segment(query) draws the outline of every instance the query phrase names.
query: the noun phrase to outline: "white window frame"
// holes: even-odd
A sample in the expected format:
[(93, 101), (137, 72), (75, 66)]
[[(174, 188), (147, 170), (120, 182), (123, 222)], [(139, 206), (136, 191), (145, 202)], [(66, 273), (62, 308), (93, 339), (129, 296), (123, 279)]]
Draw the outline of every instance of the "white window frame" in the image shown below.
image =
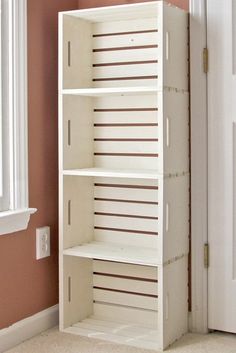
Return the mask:
[(8, 27), (9, 33), (9, 68), (8, 72), (9, 76), (9, 112), (6, 120), (3, 121), (3, 126), (8, 126), (8, 137), (7, 146), (5, 146), (5, 153), (3, 156), (3, 163), (9, 163), (9, 178), (8, 182), (9, 192), (9, 209), (6, 211), (0, 211), (0, 235), (19, 231), (27, 228), (30, 217), (30, 215), (37, 210), (33, 208), (29, 208), (28, 203), (28, 145), (27, 102), (27, 0), (1, 0), (9, 3), (9, 23)]

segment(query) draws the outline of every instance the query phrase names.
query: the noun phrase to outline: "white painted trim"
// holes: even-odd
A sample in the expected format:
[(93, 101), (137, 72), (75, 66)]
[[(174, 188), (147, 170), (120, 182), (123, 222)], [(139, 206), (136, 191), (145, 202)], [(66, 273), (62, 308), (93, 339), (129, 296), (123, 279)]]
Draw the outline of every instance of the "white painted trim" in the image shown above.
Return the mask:
[(204, 267), (204, 245), (207, 241), (207, 167), (207, 80), (207, 76), (203, 71), (202, 50), (207, 45), (206, 28), (206, 0), (190, 0), (190, 54), (191, 96), (191, 193), (192, 197), (191, 204), (191, 212), (192, 216), (191, 221), (192, 247), (191, 246), (192, 256), (192, 309), (190, 327), (193, 332), (206, 333), (208, 330), (207, 313), (207, 271)]
[(36, 212), (36, 209), (32, 208), (28, 208), (26, 209), (20, 209), (0, 212), (0, 235), (11, 233), (27, 229), (30, 218), (30, 215)]
[(28, 132), (27, 89), (27, 0), (17, 1), (19, 0), (11, 0), (9, 3), (9, 120), (9, 152), (10, 174), (10, 205), (9, 212), (0, 212), (0, 234), (4, 234), (22, 230), (27, 228), (30, 215), (36, 211), (36, 209), (28, 209)]
[(12, 107), (12, 111), (10, 111), (10, 137), (12, 138), (11, 145), (11, 195), (10, 208), (14, 210), (20, 208), (28, 207), (28, 143), (27, 102), (27, 0), (17, 1), (19, 0), (12, 0), (11, 2), (10, 14), (13, 23), (11, 26), (13, 32), (9, 34), (11, 39), (10, 46), (10, 74), (10, 106)]
[(10, 349), (24, 341), (29, 339), (35, 336), (48, 329), (58, 325), (58, 319), (59, 311), (58, 304), (52, 307), (38, 313), (30, 317), (20, 321), (7, 328), (0, 330), (0, 353), (4, 352)]

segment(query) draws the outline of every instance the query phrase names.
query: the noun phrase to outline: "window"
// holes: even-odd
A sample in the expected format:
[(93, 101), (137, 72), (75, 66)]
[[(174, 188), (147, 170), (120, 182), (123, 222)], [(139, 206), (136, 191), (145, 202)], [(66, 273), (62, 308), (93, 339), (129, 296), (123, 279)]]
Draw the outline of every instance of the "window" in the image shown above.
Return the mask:
[(0, 53), (0, 126), (0, 234), (5, 234), (26, 228), (31, 214), (37, 210), (28, 208), (28, 179), (27, 126), (27, 60), (26, 25), (26, 0), (0, 0), (1, 11), (0, 20), (0, 36), (1, 40)]

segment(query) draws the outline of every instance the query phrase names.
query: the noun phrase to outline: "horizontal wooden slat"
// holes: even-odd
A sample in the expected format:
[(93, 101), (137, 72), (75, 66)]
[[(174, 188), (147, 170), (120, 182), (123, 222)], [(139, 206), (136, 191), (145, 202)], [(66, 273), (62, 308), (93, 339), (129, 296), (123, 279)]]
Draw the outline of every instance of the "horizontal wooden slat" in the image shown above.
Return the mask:
[(156, 282), (151, 282), (151, 280), (145, 280), (131, 279), (121, 278), (112, 276), (108, 276), (95, 274), (93, 276), (93, 286), (96, 287), (100, 287), (104, 288), (121, 290), (136, 293), (141, 293), (153, 295), (157, 295), (158, 291), (158, 283)]
[(136, 324), (140, 324), (144, 326), (150, 327), (154, 329), (157, 329), (157, 312), (155, 311), (149, 311), (141, 309), (134, 309), (125, 307), (117, 306), (102, 304), (94, 303), (94, 315), (101, 317), (99, 318), (104, 318), (114, 320), (114, 318), (119, 321), (123, 320), (127, 322), (135, 322)]
[(96, 199), (95, 197), (94, 206), (94, 210), (95, 212), (116, 213), (131, 214), (129, 215), (134, 214), (139, 215), (145, 217), (145, 216), (150, 217), (158, 217), (158, 205), (156, 204), (150, 204), (140, 201), (140, 202), (129, 200), (123, 200), (101, 199)]
[[(106, 271), (93, 271), (93, 275), (100, 276), (106, 276), (104, 277), (123, 279), (139, 281), (146, 282), (154, 283), (158, 283), (158, 282), (157, 278), (151, 278), (141, 277), (140, 274), (137, 273), (132, 275), (127, 275), (127, 273), (125, 271), (124, 273), (122, 272), (114, 274), (115, 273), (110, 273), (108, 268), (107, 267)], [(131, 290), (131, 292), (136, 294), (138, 293), (143, 295), (145, 293), (139, 292), (132, 292)], [(154, 294), (145, 294), (150, 295), (156, 297), (156, 295)], [(116, 290), (124, 291), (124, 289), (119, 289), (117, 288)], [(138, 269), (138, 264), (137, 266), (137, 271)]]
[(142, 249), (144, 248), (157, 249), (159, 245), (159, 241), (158, 236), (150, 236), (146, 234), (136, 233), (122, 232), (114, 230), (112, 231), (103, 228), (101, 229), (94, 229), (94, 240), (98, 242), (110, 243), (119, 245), (123, 247), (125, 245), (129, 246), (133, 246), (135, 243), (135, 246), (139, 247)]
[[(94, 150), (95, 152), (106, 153), (109, 151), (109, 153), (131, 153), (135, 154), (139, 153), (140, 154), (155, 154), (159, 155), (158, 151), (161, 145), (156, 142), (133, 140), (131, 138), (131, 142), (130, 140), (126, 141), (121, 141), (117, 140), (113, 141), (103, 141), (99, 140), (94, 141)], [(141, 142), (146, 142), (144, 143), (139, 143)]]
[(158, 68), (156, 64), (145, 64), (139, 65), (141, 64), (137, 65), (127, 65), (129, 66), (119, 65), (115, 66), (95, 67), (93, 69), (93, 81), (112, 80), (125, 80), (134, 79), (132, 80), (141, 79), (157, 79), (158, 77)]
[(149, 157), (149, 158), (141, 156), (137, 157), (131, 156), (124, 156), (126, 157), (118, 156), (94, 156), (94, 161), (95, 165), (99, 168), (111, 168), (116, 169), (114, 168), (123, 169), (130, 168), (130, 167), (134, 162), (134, 157), (135, 159), (135, 167), (138, 169), (143, 170), (147, 170), (158, 169), (161, 167), (159, 163), (160, 163), (157, 157)]
[(93, 81), (93, 88), (110, 88), (117, 87), (115, 88), (122, 87), (141, 87), (139, 86), (148, 87), (157, 87), (158, 83), (158, 79), (152, 78), (153, 79), (148, 79), (142, 78), (144, 79), (139, 78), (141, 79), (133, 79), (119, 80), (99, 81)]
[(135, 220), (132, 218), (113, 216), (99, 215), (95, 215), (94, 218), (94, 223), (96, 227), (115, 228), (127, 230), (130, 230), (140, 232), (151, 232), (150, 235), (151, 235), (153, 231), (153, 235), (158, 232), (157, 231), (158, 225), (158, 221), (153, 219), (136, 218)]
[[(126, 187), (121, 184), (119, 187), (113, 187), (112, 184), (106, 184), (109, 186), (105, 186), (104, 183), (101, 185), (97, 184), (96, 186), (95, 184), (94, 197), (97, 198), (101, 198), (99, 197), (105, 198), (124, 199), (128, 198), (134, 201), (139, 201), (158, 202), (158, 188), (157, 186), (153, 188), (149, 187), (148, 188), (140, 187), (138, 190), (136, 186), (136, 188)], [(127, 193), (127, 188), (129, 191), (128, 195)], [(118, 185), (120, 184), (115, 184)]]
[(120, 263), (108, 261), (93, 260), (93, 270), (94, 272), (107, 273), (108, 266), (109, 264), (109, 272), (110, 274), (119, 275), (122, 273), (127, 275), (128, 276), (133, 277), (137, 277), (155, 280), (157, 280), (158, 276), (158, 269), (154, 267), (145, 266), (129, 264)]
[(158, 188), (161, 183), (159, 179), (153, 180), (147, 180), (144, 178), (138, 180), (134, 178), (124, 177), (125, 178), (114, 177), (116, 176), (112, 177), (105, 177), (107, 178), (101, 177), (96, 177), (94, 180), (94, 185), (100, 184), (102, 184), (98, 186), (106, 185), (110, 185), (108, 186), (112, 187), (112, 185), (119, 185), (119, 187), (125, 186), (127, 185), (134, 186), (134, 187), (138, 185), (138, 186), (143, 187), (152, 187), (158, 190)]
[(128, 32), (124, 32), (120, 34), (118, 32), (114, 33), (107, 33), (109, 34), (104, 36), (100, 35), (99, 36), (93, 35), (92, 45), (94, 51), (95, 50), (106, 48), (129, 47), (135, 47), (158, 46), (158, 41), (160, 37), (157, 31), (147, 31), (145, 32), (141, 31), (135, 32), (132, 33)]
[(95, 111), (99, 110), (100, 109), (107, 109), (111, 111), (110, 109), (114, 109), (118, 108), (118, 110), (123, 109), (120, 111), (157, 111), (158, 105), (158, 100), (160, 99), (160, 95), (158, 95), (154, 93), (154, 94), (147, 95), (143, 95), (140, 97), (139, 95), (133, 94), (129, 96), (113, 96), (105, 97), (105, 96), (97, 98), (94, 99), (94, 107)]
[(114, 291), (103, 289), (94, 288), (93, 291), (93, 297), (95, 302), (101, 302), (114, 304), (118, 304), (124, 306), (129, 306), (133, 307), (146, 309), (158, 311), (158, 305), (157, 296), (150, 296), (143, 294), (145, 295), (130, 294), (131, 292)]
[(151, 17), (147, 18), (143, 18), (133, 19), (129, 18), (129, 20), (128, 21), (121, 18), (117, 21), (106, 21), (96, 22), (92, 24), (93, 34), (94, 35), (100, 35), (109, 33), (113, 33), (113, 36), (115, 33), (126, 32), (132, 32), (132, 31), (136, 32), (138, 27), (138, 31), (157, 30), (157, 25), (158, 21), (156, 15), (159, 15), (156, 13)]
[(156, 61), (160, 62), (160, 58), (159, 49), (157, 48), (147, 48), (144, 50), (136, 49), (121, 51), (112, 52), (114, 51), (98, 52), (93, 52), (92, 56), (93, 64), (109, 63), (124, 62), (129, 62), (136, 61), (138, 57), (139, 62), (140, 61)]
[(125, 138), (129, 138), (133, 135), (133, 138), (157, 138), (158, 134), (158, 127), (146, 126), (120, 127), (116, 127), (116, 128), (108, 126), (104, 129), (100, 129), (98, 128), (94, 129), (94, 138), (118, 138), (122, 137)]

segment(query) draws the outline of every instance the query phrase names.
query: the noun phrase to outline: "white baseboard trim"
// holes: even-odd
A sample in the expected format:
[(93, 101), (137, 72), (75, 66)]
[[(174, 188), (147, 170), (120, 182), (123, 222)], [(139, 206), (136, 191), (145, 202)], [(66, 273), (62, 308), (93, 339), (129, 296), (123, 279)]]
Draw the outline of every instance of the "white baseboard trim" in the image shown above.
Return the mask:
[(0, 353), (2, 353), (10, 349), (24, 341), (31, 338), (44, 331), (54, 326), (58, 325), (59, 309), (58, 305), (55, 305), (32, 316), (22, 320), (16, 323), (11, 326), (4, 329), (0, 330)]

